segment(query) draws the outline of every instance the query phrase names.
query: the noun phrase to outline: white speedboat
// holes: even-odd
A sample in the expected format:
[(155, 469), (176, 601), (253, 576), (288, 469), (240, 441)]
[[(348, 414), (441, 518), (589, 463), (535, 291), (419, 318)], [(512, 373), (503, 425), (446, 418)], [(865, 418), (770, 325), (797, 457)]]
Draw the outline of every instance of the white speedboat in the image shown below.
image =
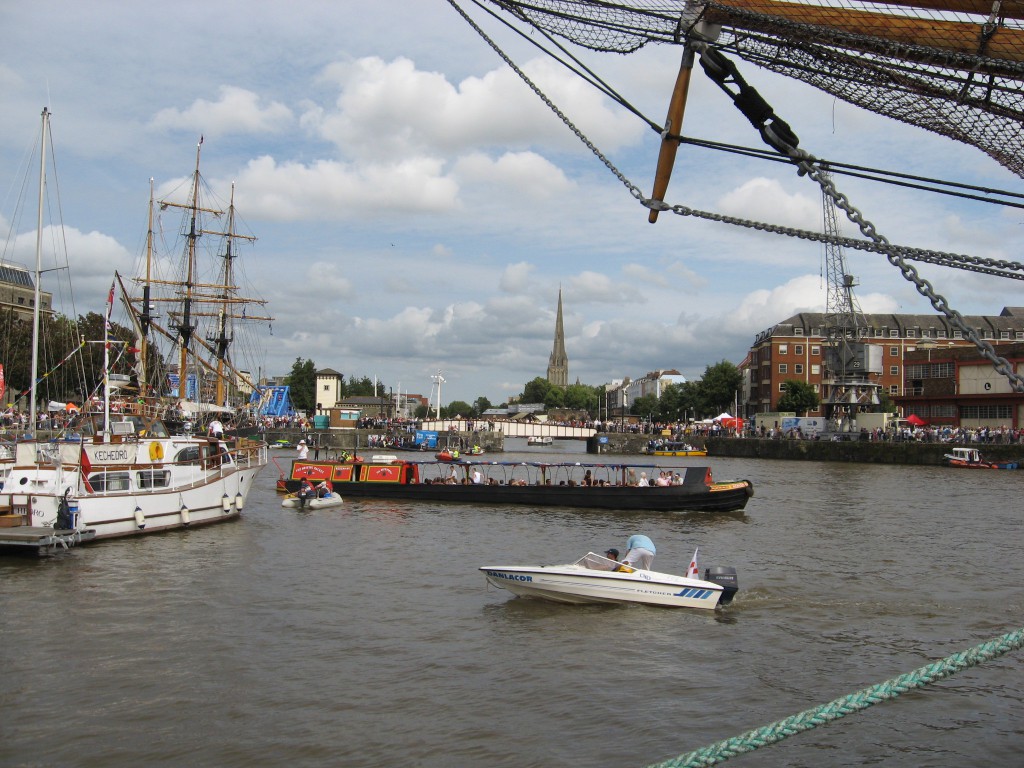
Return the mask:
[(574, 604), (589, 603), (638, 603), (670, 607), (713, 609), (730, 601), (738, 589), (735, 569), (719, 566), (706, 569), (704, 580), (640, 569), (634, 569), (594, 553), (589, 553), (572, 564), (532, 566), (486, 566), (479, 569), (485, 573), (488, 583), (518, 595)]

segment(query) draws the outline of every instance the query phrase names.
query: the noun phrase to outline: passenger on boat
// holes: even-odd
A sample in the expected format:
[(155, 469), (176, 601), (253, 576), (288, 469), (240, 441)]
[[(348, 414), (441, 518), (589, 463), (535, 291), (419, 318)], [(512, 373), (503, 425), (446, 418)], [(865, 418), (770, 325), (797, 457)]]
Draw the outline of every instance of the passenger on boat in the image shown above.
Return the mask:
[(604, 553), (604, 557), (610, 562), (605, 562), (603, 561), (587, 566), (597, 570), (615, 571), (618, 566), (619, 552), (616, 548), (611, 548)]
[(589, 468), (585, 473), (584, 477), (581, 484), (584, 486), (593, 486), (593, 481), (592, 472)]
[(640, 478), (637, 484), (638, 487), (648, 487), (650, 485), (645, 472), (641, 472)]
[(483, 477), (481, 472), (478, 467), (473, 469), (472, 476), (472, 484), (483, 484)]
[(308, 447), (305, 440), (300, 440), (298, 444), (298, 451), (297, 458), (300, 460), (308, 460)]
[(622, 561), (626, 565), (650, 571), (656, 551), (653, 541), (648, 536), (636, 534), (631, 536), (626, 543), (627, 552)]
[(224, 429), (223, 425), (219, 420), (215, 418), (208, 424), (208, 435), (218, 440), (223, 438)]
[(326, 479), (317, 484), (315, 489), (317, 498), (323, 498), (332, 494), (333, 492), (333, 486), (330, 480)]
[(304, 477), (302, 480), (297, 494), (299, 503), (299, 509), (304, 508), (308, 499), (316, 498), (317, 494), (316, 490), (308, 477)]

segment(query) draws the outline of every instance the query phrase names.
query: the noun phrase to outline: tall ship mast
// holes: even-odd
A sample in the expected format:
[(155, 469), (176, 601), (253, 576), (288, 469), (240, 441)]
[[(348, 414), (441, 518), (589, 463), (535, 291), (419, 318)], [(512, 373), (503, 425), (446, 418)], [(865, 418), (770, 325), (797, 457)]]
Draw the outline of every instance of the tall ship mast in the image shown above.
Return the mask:
[[(137, 369), (141, 390), (174, 400), (186, 419), (197, 420), (209, 413), (233, 413), (241, 409), (257, 386), (251, 374), (237, 365), (232, 354), (237, 332), (243, 326), (268, 324), (274, 318), (251, 308), (266, 306), (267, 300), (242, 293), (237, 266), (240, 243), (255, 243), (256, 237), (236, 232), (238, 218), (234, 202), (234, 183), (226, 211), (204, 203), (205, 181), (200, 172), (202, 138), (196, 147), (194, 171), (189, 181), (187, 201), (181, 202), (166, 198), (156, 203), (160, 211), (177, 210), (182, 213), (180, 259), (170, 270), (173, 274), (159, 277), (157, 266), (164, 261), (156, 252), (152, 192), (150, 202), (150, 220), (144, 270), (134, 281), (141, 289), (141, 295), (126, 297), (139, 335), (140, 360)], [(148, 353), (151, 335), (163, 341), (166, 357)], [(162, 372), (149, 370), (151, 360), (164, 364)], [(217, 220), (224, 221), (224, 227), (214, 227)]]

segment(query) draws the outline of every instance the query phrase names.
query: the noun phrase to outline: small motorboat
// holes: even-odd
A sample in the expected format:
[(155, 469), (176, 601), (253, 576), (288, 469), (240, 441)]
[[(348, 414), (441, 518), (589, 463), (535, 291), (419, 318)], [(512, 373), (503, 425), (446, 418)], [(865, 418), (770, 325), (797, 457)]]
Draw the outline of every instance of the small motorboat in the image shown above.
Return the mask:
[(1018, 462), (1012, 461), (996, 461), (990, 460), (983, 456), (977, 448), (955, 447), (951, 452), (943, 456), (943, 461), (947, 466), (956, 467), (995, 469), (1018, 469)]
[(456, 462), (460, 460), (461, 453), (456, 449), (446, 449), (436, 453), (434, 456), (437, 461), (450, 462)]
[(706, 568), (704, 580), (630, 567), (592, 552), (571, 564), (540, 566), (486, 566), (479, 569), (484, 572), (488, 583), (523, 597), (531, 597), (572, 604), (597, 603), (637, 603), (669, 607), (712, 609), (730, 602), (739, 588), (735, 568), (719, 566)]
[(553, 443), (553, 438), (550, 436), (530, 436), (527, 440), (527, 446), (551, 446)]

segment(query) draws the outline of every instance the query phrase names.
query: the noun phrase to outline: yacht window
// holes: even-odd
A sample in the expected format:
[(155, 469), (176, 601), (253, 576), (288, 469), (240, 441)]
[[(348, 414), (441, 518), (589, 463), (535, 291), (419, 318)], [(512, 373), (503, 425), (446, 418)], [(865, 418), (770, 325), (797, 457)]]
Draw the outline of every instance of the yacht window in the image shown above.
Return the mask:
[(145, 470), (137, 472), (136, 478), (140, 489), (162, 488), (170, 486), (170, 472), (167, 470)]
[(125, 491), (129, 490), (130, 482), (130, 476), (128, 472), (100, 472), (89, 475), (89, 483), (96, 492), (106, 492)]
[(188, 446), (178, 452), (174, 458), (174, 463), (199, 463), (199, 446)]

